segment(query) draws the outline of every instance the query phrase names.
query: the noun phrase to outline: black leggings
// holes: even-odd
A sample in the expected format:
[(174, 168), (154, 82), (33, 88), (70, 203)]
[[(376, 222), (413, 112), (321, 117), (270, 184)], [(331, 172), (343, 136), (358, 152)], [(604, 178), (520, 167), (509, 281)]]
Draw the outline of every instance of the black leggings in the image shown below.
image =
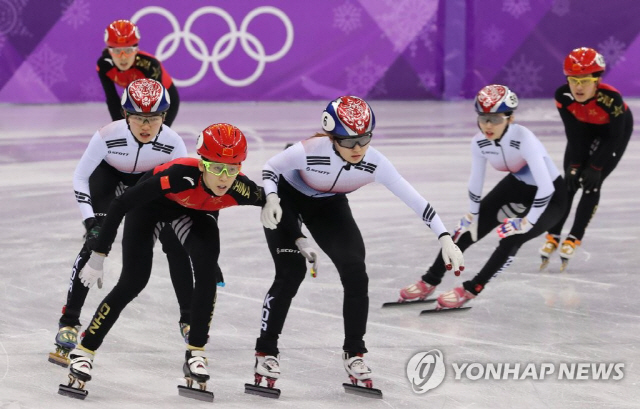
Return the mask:
[[(82, 341), (82, 346), (93, 351), (99, 348), (107, 334), (125, 308), (145, 287), (151, 275), (154, 241), (154, 228), (159, 221), (174, 221), (172, 228), (183, 232), (184, 248), (191, 259), (195, 281), (190, 307), (191, 313), (191, 328), (189, 336), (189, 344), (195, 347), (204, 347), (212, 318), (215, 302), (217, 282), (221, 281), (221, 274), (217, 264), (220, 248), (217, 220), (217, 212), (208, 213), (184, 208), (182, 210), (170, 209), (152, 203), (129, 211), (125, 219), (122, 244), (123, 250), (123, 269), (116, 285), (100, 304), (91, 322), (85, 331), (85, 336)], [(154, 314), (151, 309), (147, 314)]]
[(278, 355), (277, 341), (282, 331), (291, 302), (306, 275), (307, 269), (305, 260), (296, 247), (295, 242), (298, 237), (300, 219), (305, 224), (318, 245), (329, 257), (337, 268), (344, 290), (343, 311), (345, 336), (343, 349), (354, 354), (367, 352), (363, 338), (366, 332), (369, 302), (368, 291), (368, 278), (365, 265), (365, 247), (360, 231), (353, 218), (346, 195), (340, 194), (324, 198), (312, 198), (302, 194), (289, 185), (284, 178), (280, 178), (278, 193), (281, 199), (283, 217), (276, 230), (265, 229), (265, 234), (275, 265), (275, 279), (264, 300), (262, 312), (261, 332), (256, 344), (256, 351), (273, 355)]
[[(180, 309), (180, 322), (190, 323), (190, 306), (193, 289), (193, 280), (191, 271), (191, 261), (169, 225), (165, 225), (161, 230), (156, 230), (155, 235), (162, 244), (162, 250), (166, 254), (169, 265), (170, 275)], [(119, 172), (105, 162), (102, 162), (91, 175), (89, 182), (92, 205), (97, 220), (100, 225), (106, 214), (110, 203), (122, 189), (135, 184), (142, 174), (132, 175)], [(79, 326), (81, 311), (89, 291), (80, 281), (78, 274), (89, 259), (91, 252), (84, 243), (73, 264), (66, 303), (60, 318), (60, 323), (66, 326)]]
[[(555, 191), (549, 204), (534, 226), (529, 232), (522, 234), (516, 234), (500, 240), (499, 244), (483, 267), (473, 279), (465, 282), (463, 287), (474, 294), (478, 294), (491, 279), (509, 266), (522, 244), (542, 234), (559, 219), (565, 210), (567, 203), (566, 193), (562, 177), (558, 177), (554, 182)], [(481, 200), (478, 218), (477, 241), (490, 233), (496, 234), (495, 230), (507, 217), (522, 217), (527, 214), (532, 204), (537, 188), (526, 184), (516, 179), (513, 175), (509, 174), (504, 178)], [(440, 251), (433, 264), (422, 278), (427, 283), (433, 285), (439, 285), (446, 271), (441, 252)], [(457, 244), (463, 252), (474, 243), (471, 238), (471, 234), (467, 232), (461, 236)], [(471, 263), (465, 263), (468, 268)]]

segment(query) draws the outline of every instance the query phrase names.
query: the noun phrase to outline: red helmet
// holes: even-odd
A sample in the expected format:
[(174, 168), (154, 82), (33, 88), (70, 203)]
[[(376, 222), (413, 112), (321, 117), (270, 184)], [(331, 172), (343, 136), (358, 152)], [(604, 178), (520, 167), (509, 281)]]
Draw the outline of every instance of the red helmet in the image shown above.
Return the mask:
[(155, 113), (161, 113), (167, 111), (170, 106), (170, 100), (169, 95), (165, 88), (160, 82), (147, 78), (143, 78), (131, 82), (124, 91), (122, 96), (121, 103), (123, 109), (127, 112), (132, 114)]
[(117, 20), (113, 22), (105, 29), (104, 40), (107, 46), (116, 48), (121, 47), (129, 47), (137, 45), (139, 43), (140, 35), (138, 28), (135, 24), (127, 20)]
[(517, 109), (518, 105), (518, 98), (516, 94), (506, 86), (495, 84), (484, 86), (477, 94), (474, 102), (476, 113), (502, 113), (511, 112)]
[(198, 137), (196, 146), (198, 155), (207, 160), (217, 162), (231, 164), (237, 164), (242, 162), (246, 159), (247, 153), (247, 142), (245, 137), (241, 130), (232, 125), (224, 123), (219, 123), (211, 125), (203, 130)]
[(606, 65), (603, 56), (594, 49), (585, 47), (575, 49), (565, 58), (563, 70), (565, 76), (572, 76), (584, 74), (591, 74), (605, 71)]

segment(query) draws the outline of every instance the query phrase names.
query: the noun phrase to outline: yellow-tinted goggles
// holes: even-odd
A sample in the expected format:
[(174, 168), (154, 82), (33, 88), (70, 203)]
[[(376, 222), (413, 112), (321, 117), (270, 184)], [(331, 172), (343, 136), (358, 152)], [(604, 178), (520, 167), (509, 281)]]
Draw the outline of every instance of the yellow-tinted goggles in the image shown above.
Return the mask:
[(211, 162), (204, 160), (202, 160), (203, 165), (208, 173), (210, 173), (216, 176), (221, 176), (224, 171), (228, 176), (234, 176), (238, 175), (241, 169), (241, 165), (238, 164), (236, 165), (227, 164), (215, 162)]
[(575, 86), (586, 86), (590, 84), (590, 83), (594, 83), (598, 81), (600, 79), (597, 77), (584, 77), (580, 78), (578, 77), (568, 76), (567, 79), (568, 83)]

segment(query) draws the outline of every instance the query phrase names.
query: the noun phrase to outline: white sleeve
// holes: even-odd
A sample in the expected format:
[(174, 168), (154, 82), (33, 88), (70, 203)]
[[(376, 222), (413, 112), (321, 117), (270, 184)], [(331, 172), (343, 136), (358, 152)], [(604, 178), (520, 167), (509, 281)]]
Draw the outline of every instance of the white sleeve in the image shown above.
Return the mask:
[(187, 149), (183, 139), (182, 137), (178, 136), (175, 148), (174, 149), (171, 156), (171, 160), (173, 160), (179, 158), (187, 157), (188, 155)]
[(306, 155), (304, 147), (301, 142), (299, 142), (270, 158), (263, 167), (262, 172), (263, 185), (265, 192), (265, 196), (271, 193), (277, 193), (277, 187), (280, 175), (291, 170), (303, 169), (306, 164)]
[(403, 178), (387, 158), (381, 155), (381, 159), (377, 167), (375, 175), (376, 181), (382, 184), (414, 211), (436, 235), (438, 237), (443, 233), (447, 232), (439, 216), (429, 202), (419, 194), (417, 190)]
[(474, 139), (471, 150), (472, 154), (472, 162), (470, 178), (468, 183), (469, 207), (469, 212), (475, 215), (479, 213), (481, 199), (486, 170), (486, 158), (481, 154), (478, 146)]
[(106, 156), (107, 152), (107, 148), (106, 144), (102, 138), (98, 130), (91, 139), (88, 146), (75, 169), (73, 177), (73, 186), (75, 193), (76, 200), (80, 208), (83, 220), (94, 216), (94, 212), (92, 206), (90, 194), (89, 181), (90, 176)]
[(535, 224), (538, 220), (540, 216), (546, 209), (555, 191), (555, 188), (545, 161), (545, 152), (541, 149), (541, 144), (533, 137), (524, 140), (522, 145), (520, 151), (527, 162), (530, 171), (535, 181), (537, 188), (533, 203), (526, 217), (531, 224)]

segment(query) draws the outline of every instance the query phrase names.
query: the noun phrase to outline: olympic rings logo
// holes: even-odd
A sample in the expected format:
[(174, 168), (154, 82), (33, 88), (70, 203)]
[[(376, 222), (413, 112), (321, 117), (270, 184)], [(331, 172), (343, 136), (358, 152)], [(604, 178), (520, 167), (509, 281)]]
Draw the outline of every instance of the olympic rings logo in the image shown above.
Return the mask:
[[(177, 50), (183, 40), (188, 51), (193, 57), (202, 62), (200, 69), (193, 77), (183, 80), (173, 78), (176, 86), (191, 86), (199, 82), (205, 76), (209, 62), (214, 72), (221, 81), (230, 86), (237, 87), (242, 87), (250, 85), (258, 79), (264, 70), (266, 63), (280, 60), (290, 49), (294, 38), (293, 26), (288, 16), (280, 9), (270, 6), (258, 7), (247, 14), (238, 29), (234, 20), (226, 11), (218, 7), (210, 6), (199, 8), (189, 16), (182, 31), (175, 16), (167, 9), (157, 6), (150, 6), (139, 10), (132, 16), (131, 21), (137, 23), (143, 17), (149, 14), (158, 14), (166, 18), (173, 28), (173, 32), (162, 39), (156, 49), (155, 56), (162, 61), (169, 59)], [(286, 30), (286, 39), (280, 50), (270, 55), (266, 54), (263, 44), (252, 34), (246, 30), (253, 19), (262, 14), (272, 14), (281, 20)], [(207, 46), (203, 39), (190, 31), (193, 24), (201, 15), (212, 14), (220, 17), (228, 24), (229, 32), (218, 39), (209, 55)], [(246, 54), (258, 63), (254, 73), (243, 79), (234, 79), (225, 74), (219, 64), (232, 53), (238, 40)]]

